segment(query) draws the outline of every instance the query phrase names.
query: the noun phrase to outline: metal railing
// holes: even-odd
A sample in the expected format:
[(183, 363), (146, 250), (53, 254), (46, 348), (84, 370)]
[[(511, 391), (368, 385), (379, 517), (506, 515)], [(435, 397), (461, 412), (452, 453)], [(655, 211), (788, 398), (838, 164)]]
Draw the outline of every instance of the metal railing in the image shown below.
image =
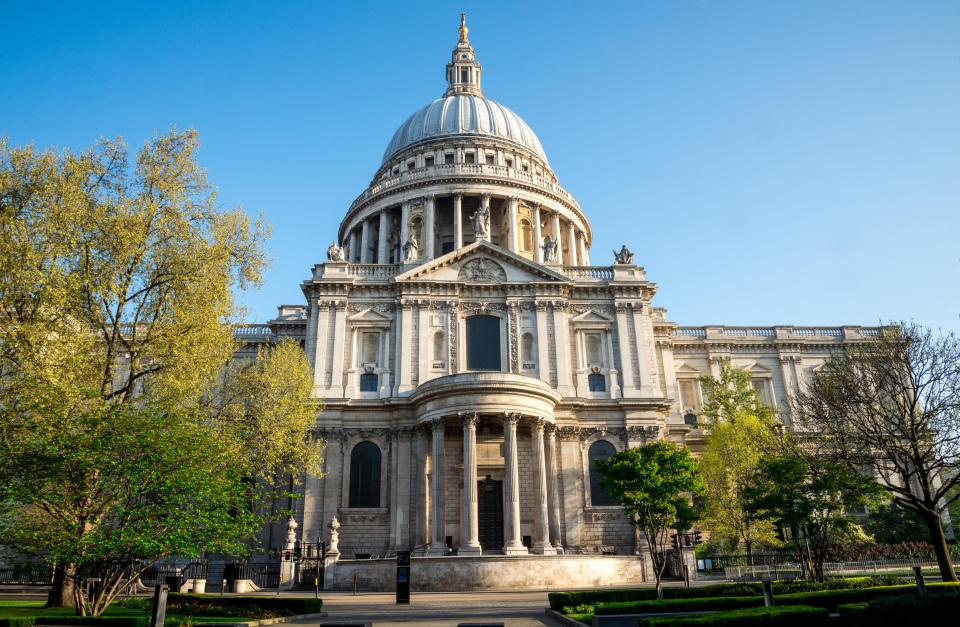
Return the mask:
[[(874, 560), (866, 560), (835, 562), (824, 562), (823, 567), (824, 574), (860, 573), (868, 572), (878, 573), (894, 570), (905, 570), (915, 567), (937, 568), (938, 564), (935, 560), (927, 558), (904, 558), (902, 559)], [(796, 578), (804, 571), (800, 563), (793, 561), (766, 565), (738, 566), (724, 568), (725, 575), (728, 579), (741, 580), (758, 580), (766, 578), (779, 579)], [(954, 567), (960, 566), (960, 560), (953, 559)]]
[(26, 563), (24, 564), (15, 564), (11, 566), (0, 567), (0, 584), (7, 585), (49, 585), (53, 577), (53, 570), (51, 566), (41, 563)]

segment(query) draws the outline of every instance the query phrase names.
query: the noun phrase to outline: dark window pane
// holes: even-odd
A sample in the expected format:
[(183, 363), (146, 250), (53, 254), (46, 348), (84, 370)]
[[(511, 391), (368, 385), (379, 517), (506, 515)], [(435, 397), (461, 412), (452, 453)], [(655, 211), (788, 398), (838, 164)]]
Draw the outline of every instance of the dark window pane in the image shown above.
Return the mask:
[(696, 428), (697, 426), (697, 415), (690, 413), (684, 416), (684, 423), (689, 426)]
[(378, 389), (378, 375), (373, 373), (365, 373), (360, 376), (360, 392), (376, 392)]
[(501, 367), (500, 344), (500, 320), (497, 316), (479, 315), (468, 317), (466, 321), (467, 333), (467, 370), (488, 370), (499, 371)]
[(610, 457), (615, 453), (615, 449), (612, 444), (604, 440), (599, 440), (591, 445), (588, 452), (588, 457), (590, 468), (590, 479), (591, 501), (593, 506), (610, 506), (619, 504), (608, 495), (601, 485), (602, 476), (595, 466), (596, 460), (604, 460)]
[(351, 452), (349, 507), (368, 508), (375, 508), (380, 506), (380, 476), (381, 454), (379, 447), (372, 442), (366, 441), (357, 444)]
[(590, 374), (588, 377), (588, 381), (589, 391), (594, 392), (605, 392), (605, 376), (601, 374)]

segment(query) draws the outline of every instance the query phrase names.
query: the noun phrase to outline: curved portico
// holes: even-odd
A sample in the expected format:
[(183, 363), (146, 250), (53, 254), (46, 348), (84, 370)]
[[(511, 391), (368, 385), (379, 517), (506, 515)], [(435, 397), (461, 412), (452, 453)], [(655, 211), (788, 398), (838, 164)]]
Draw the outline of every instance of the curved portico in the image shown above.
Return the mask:
[[(539, 554), (556, 554), (560, 545), (558, 504), (555, 495), (551, 498), (550, 487), (556, 484), (556, 453), (554, 408), (561, 397), (544, 383), (530, 377), (508, 373), (486, 372), (469, 372), (437, 378), (424, 383), (410, 396), (420, 425), (429, 424), (432, 437), (432, 461), (429, 475), (432, 517), (424, 504), (423, 519), (430, 519), (429, 554), (446, 555), (445, 510), (445, 470), (450, 465), (444, 460), (447, 431), (460, 426), (463, 434), (463, 486), (460, 525), (461, 542), (457, 550), (460, 555), (478, 555), (482, 551), (478, 530), (478, 480), (477, 430), (480, 425), (497, 442), (502, 428), (503, 447), (503, 545), (493, 550), (508, 555), (522, 555), (529, 552), (522, 542), (520, 526), (520, 480), (517, 429), (521, 426), (530, 428), (534, 523), (530, 551)], [(427, 474), (425, 464), (422, 473)]]

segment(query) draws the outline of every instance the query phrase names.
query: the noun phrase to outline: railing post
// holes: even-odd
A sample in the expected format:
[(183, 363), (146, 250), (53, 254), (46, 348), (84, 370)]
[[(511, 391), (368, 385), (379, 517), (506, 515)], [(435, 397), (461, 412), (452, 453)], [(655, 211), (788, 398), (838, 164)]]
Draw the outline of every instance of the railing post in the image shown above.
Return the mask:
[(916, 584), (918, 594), (922, 595), (926, 595), (926, 589), (921, 566), (914, 566), (913, 568)]
[(764, 604), (765, 607), (773, 607), (775, 603), (773, 594), (772, 585), (772, 581), (769, 579), (764, 579), (762, 583), (763, 590)]

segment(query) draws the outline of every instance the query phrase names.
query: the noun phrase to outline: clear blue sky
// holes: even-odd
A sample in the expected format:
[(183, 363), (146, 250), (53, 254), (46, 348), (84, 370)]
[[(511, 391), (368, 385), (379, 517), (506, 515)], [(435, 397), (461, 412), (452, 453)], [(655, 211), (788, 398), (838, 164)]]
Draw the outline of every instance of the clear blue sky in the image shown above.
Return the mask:
[(124, 136), (133, 148), (172, 125), (199, 129), (203, 145), (200, 157), (225, 204), (263, 211), (273, 226), (272, 265), (261, 290), (241, 295), (253, 322), (272, 317), (277, 303), (302, 303), (299, 285), (326, 250), (348, 205), (368, 183), (394, 130), (411, 112), (443, 93), (443, 67), (456, 40), (457, 13), (467, 10), (471, 40), (484, 67), (484, 92), (519, 113), (536, 130), (563, 185), (578, 198), (593, 225), (593, 263), (610, 263), (611, 249), (627, 242), (659, 287), (656, 301), (680, 324), (870, 324), (908, 317), (930, 325), (960, 330), (960, 1), (809, 1), (509, 2), (462, 0), (455, 2), (155, 2), (104, 4), (93, 2), (1, 2), (4, 41), (0, 48), (0, 132), (16, 143), (83, 148), (102, 136)]

